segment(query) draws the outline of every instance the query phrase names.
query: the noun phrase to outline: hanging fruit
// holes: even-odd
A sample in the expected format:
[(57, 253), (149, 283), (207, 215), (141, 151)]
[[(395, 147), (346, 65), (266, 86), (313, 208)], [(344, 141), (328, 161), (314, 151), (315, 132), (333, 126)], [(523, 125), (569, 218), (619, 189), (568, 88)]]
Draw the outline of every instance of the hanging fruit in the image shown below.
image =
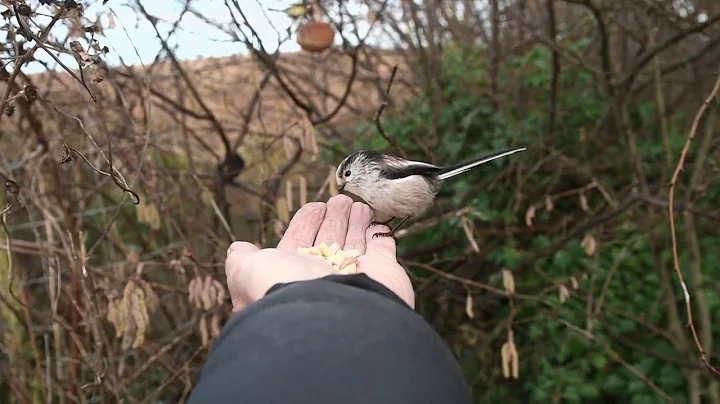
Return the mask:
[(306, 22), (299, 28), (297, 36), (297, 42), (303, 50), (313, 53), (319, 53), (331, 47), (334, 41), (335, 33), (331, 25), (325, 22), (313, 20), (310, 20)]

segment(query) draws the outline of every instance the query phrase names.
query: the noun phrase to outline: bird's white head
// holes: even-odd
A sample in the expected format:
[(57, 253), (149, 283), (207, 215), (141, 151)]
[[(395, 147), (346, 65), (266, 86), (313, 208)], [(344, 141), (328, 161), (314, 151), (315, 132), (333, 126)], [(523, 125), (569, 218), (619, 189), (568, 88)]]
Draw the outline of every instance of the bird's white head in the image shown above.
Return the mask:
[(338, 186), (338, 190), (348, 192), (364, 199), (368, 199), (366, 193), (373, 189), (373, 184), (377, 183), (381, 170), (378, 162), (384, 157), (381, 153), (370, 151), (356, 151), (345, 158), (339, 165), (336, 171), (336, 181)]

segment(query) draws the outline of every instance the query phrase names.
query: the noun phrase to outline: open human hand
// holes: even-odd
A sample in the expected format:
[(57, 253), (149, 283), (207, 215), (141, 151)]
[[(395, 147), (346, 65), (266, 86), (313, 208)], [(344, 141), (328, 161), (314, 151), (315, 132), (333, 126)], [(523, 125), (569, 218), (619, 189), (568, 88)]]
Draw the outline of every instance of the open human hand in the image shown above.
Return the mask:
[(276, 284), (316, 279), (337, 273), (330, 265), (316, 258), (297, 251), (299, 247), (306, 247), (337, 244), (345, 250), (359, 250), (357, 270), (387, 287), (414, 309), (415, 296), (410, 279), (397, 261), (395, 239), (390, 237), (372, 238), (373, 234), (389, 230), (387, 226), (377, 225), (371, 227), (372, 211), (366, 204), (352, 201), (347, 195), (338, 195), (329, 199), (327, 203), (317, 202), (308, 203), (299, 209), (290, 222), (284, 235), (276, 248), (260, 249), (250, 242), (234, 242), (228, 249), (225, 265), (228, 287), (235, 312), (260, 299)]

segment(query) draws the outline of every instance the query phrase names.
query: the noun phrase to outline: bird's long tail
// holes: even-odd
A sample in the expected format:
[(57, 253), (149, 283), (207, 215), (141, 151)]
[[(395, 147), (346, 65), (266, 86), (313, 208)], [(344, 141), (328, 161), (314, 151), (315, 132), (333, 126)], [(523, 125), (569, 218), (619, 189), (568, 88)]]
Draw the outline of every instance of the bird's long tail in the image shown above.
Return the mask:
[(436, 175), (436, 178), (440, 180), (445, 180), (470, 170), (485, 163), (519, 152), (526, 151), (525, 146), (520, 148), (515, 148), (493, 153), (464, 162), (451, 167), (445, 168)]

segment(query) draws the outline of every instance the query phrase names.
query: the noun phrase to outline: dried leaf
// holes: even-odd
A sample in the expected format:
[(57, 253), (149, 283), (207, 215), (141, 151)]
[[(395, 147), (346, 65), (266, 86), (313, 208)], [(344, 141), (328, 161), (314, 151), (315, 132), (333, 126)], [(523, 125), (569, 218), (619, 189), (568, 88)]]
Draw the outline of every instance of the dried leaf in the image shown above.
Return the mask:
[(468, 318), (473, 319), (474, 317), (473, 303), (473, 299), (471, 294), (468, 290), (466, 297), (465, 311)]
[(549, 195), (546, 195), (545, 200), (545, 208), (547, 212), (552, 212), (554, 209), (554, 203), (552, 199)]
[(503, 284), (505, 291), (508, 296), (512, 296), (515, 292), (515, 284), (514, 277), (512, 273), (509, 269), (502, 269), (502, 274)]
[(526, 224), (528, 227), (532, 226), (532, 223), (536, 215), (536, 209), (534, 205), (531, 205), (526, 212), (525, 219)]
[(595, 254), (597, 248), (597, 244), (596, 239), (592, 236), (594, 235), (587, 233), (581, 243), (581, 247), (583, 247), (585, 252), (588, 256), (591, 256)]

